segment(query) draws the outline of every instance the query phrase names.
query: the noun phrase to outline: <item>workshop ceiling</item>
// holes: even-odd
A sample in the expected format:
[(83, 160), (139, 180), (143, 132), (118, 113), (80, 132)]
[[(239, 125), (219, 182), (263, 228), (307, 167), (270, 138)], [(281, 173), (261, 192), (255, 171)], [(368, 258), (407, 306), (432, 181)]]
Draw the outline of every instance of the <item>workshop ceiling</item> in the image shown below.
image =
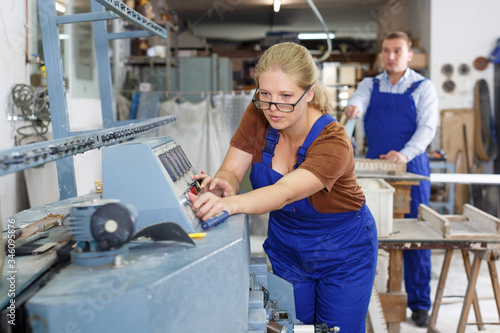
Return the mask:
[[(273, 10), (273, 0), (158, 0), (158, 7), (171, 10), (177, 13), (178, 17), (198, 37), (210, 40), (247, 41), (263, 39), (269, 32), (322, 32), (324, 29), (306, 0), (281, 0), (281, 10), (276, 14)], [(339, 37), (344, 38), (372, 39), (376, 38), (377, 30), (377, 12), (397, 0), (312, 0), (320, 13), (329, 29)]]

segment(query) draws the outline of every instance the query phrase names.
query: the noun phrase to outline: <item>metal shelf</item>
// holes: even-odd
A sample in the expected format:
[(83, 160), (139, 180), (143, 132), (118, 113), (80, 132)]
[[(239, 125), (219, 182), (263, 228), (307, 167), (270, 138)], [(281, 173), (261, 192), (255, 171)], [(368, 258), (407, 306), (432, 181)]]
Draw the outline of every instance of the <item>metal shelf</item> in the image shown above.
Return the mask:
[[(115, 120), (113, 94), (108, 44), (110, 40), (155, 35), (167, 40), (168, 45), (167, 29), (153, 22), (129, 7), (121, 1), (115, 0), (89, 0), (91, 5), (91, 12), (60, 16), (56, 15), (55, 0), (38, 0), (38, 6), (45, 64), (46, 68), (52, 126), (54, 141), (44, 146), (29, 148), (20, 147), (6, 152), (0, 160), (4, 173), (17, 171), (34, 166), (39, 162), (44, 163), (50, 160), (56, 159), (60, 196), (61, 200), (76, 196), (77, 194), (73, 160), (61, 158), (94, 148), (100, 143), (102, 138), (108, 138), (116, 134), (121, 135), (125, 130), (123, 139), (131, 137), (129, 128), (116, 127), (123, 123)], [(99, 93), (101, 101), (103, 127), (108, 130), (99, 134), (95, 137), (89, 134), (70, 132), (62, 58), (59, 31), (59, 24), (70, 24), (79, 22), (92, 22), (99, 83)], [(118, 16), (140, 28), (141, 30), (117, 33), (107, 33), (107, 20), (112, 20), (118, 18)], [(162, 120), (152, 120), (156, 123), (162, 123)], [(54, 147), (53, 142), (58, 142)]]
[(140, 27), (158, 36), (167, 39), (167, 33), (166, 29), (148, 19), (141, 14), (127, 6), (126, 4), (120, 1), (114, 0), (94, 0), (109, 10), (115, 13), (124, 19), (130, 22), (135, 25)]
[(175, 116), (167, 116), (163, 117), (147, 120), (138, 123), (107, 129), (92, 131), (87, 133), (65, 138), (31, 144), (0, 151), (0, 176), (10, 173), (16, 172), (75, 155), (130, 139), (138, 135), (152, 130), (175, 121)]

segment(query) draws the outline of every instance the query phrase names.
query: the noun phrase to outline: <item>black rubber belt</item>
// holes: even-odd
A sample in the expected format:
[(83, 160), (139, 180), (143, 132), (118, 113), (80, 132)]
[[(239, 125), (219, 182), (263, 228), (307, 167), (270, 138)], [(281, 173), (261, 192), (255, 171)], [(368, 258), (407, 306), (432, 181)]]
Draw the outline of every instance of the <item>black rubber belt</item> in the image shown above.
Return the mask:
[(478, 159), (482, 161), (487, 161), (494, 160), (498, 154), (497, 140), (493, 120), (491, 113), (490, 96), (487, 82), (482, 79), (476, 82), (474, 93), (475, 130), (475, 140), (475, 149)]

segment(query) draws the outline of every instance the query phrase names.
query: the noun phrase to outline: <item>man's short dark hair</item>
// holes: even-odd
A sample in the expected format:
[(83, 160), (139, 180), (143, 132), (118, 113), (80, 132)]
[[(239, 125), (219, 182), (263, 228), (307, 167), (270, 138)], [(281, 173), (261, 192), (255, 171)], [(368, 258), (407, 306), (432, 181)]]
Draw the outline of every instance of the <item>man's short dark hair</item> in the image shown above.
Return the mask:
[(412, 41), (406, 32), (398, 31), (397, 32), (393, 32), (387, 35), (384, 39), (384, 40), (393, 39), (402, 39), (406, 41), (408, 45), (409, 49), (411, 49), (412, 45)]

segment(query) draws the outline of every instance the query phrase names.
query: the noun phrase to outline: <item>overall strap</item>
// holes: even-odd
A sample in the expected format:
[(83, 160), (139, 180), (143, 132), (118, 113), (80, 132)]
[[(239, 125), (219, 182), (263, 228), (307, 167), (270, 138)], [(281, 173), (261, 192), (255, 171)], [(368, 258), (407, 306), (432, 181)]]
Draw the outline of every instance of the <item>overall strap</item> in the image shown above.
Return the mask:
[(404, 94), (410, 94), (414, 92), (422, 82), (423, 82), (427, 79), (422, 79), (424, 80), (417, 81), (413, 83), (412, 84), (405, 92)]
[(275, 147), (279, 139), (279, 134), (277, 130), (272, 127), (270, 127), (266, 136), (265, 141), (265, 147), (262, 152), (262, 158), (261, 163), (265, 165), (270, 166), (274, 153)]
[(379, 92), (380, 84), (380, 82), (378, 78), (373, 78), (373, 90)]
[(302, 146), (299, 147), (297, 154), (297, 162), (294, 167), (296, 170), (305, 159), (307, 150), (312, 143), (317, 137), (326, 125), (336, 120), (332, 116), (328, 114), (323, 114), (314, 124), (304, 142)]

